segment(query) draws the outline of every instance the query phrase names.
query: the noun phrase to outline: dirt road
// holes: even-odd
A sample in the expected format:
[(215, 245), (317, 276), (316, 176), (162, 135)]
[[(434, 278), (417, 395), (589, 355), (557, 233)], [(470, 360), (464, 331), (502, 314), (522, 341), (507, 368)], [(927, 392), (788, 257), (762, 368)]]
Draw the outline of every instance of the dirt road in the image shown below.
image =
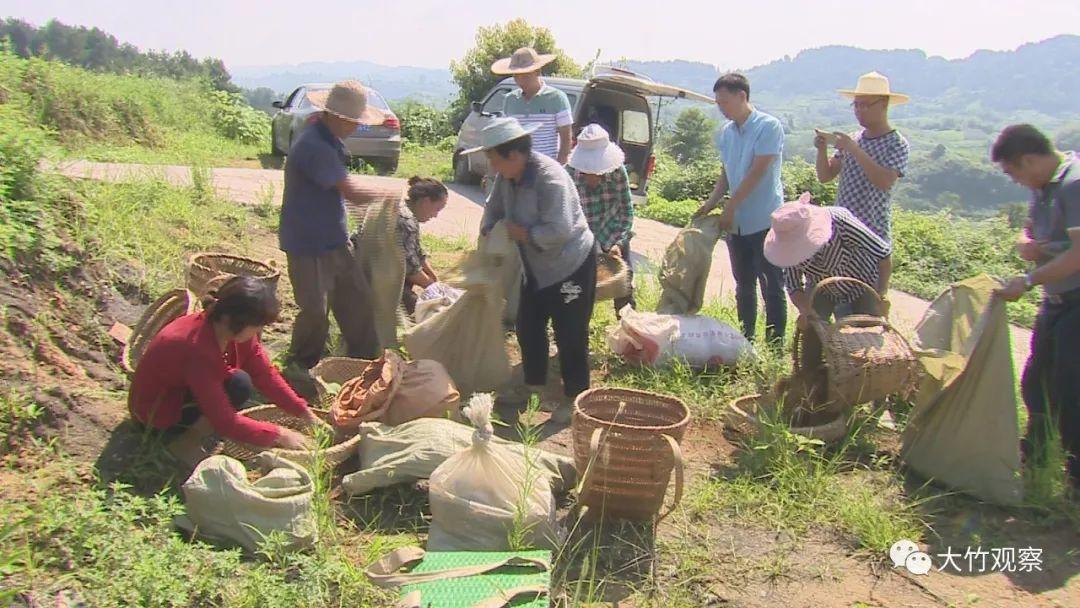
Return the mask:
[[(280, 205), (283, 188), (283, 172), (279, 170), (234, 168), (217, 168), (210, 170), (214, 187), (222, 195), (236, 202), (248, 205), (271, 204)], [(471, 239), (477, 234), (482, 214), (483, 197), (478, 187), (451, 185), (451, 195), (446, 209), (423, 228), (426, 233), (446, 237), (466, 236)], [(191, 168), (184, 166), (133, 165), (77, 161), (58, 165), (55, 170), (70, 177), (87, 178), (108, 181), (119, 181), (142, 175), (157, 175), (179, 185), (189, 185), (191, 181)], [(635, 254), (635, 267), (641, 272), (654, 271), (666, 248), (679, 232), (677, 228), (639, 217), (635, 222), (633, 246)], [(892, 303), (892, 320), (900, 329), (909, 330), (915, 327), (927, 309), (929, 302), (892, 289), (889, 296)], [(734, 298), (734, 281), (727, 252), (724, 246), (717, 246), (707, 287), (708, 297)], [(1014, 326), (1012, 332), (1014, 361), (1022, 364), (1029, 356), (1030, 330)], [(390, 190), (404, 190), (405, 181), (397, 178), (364, 176), (363, 180), (368, 186)]]

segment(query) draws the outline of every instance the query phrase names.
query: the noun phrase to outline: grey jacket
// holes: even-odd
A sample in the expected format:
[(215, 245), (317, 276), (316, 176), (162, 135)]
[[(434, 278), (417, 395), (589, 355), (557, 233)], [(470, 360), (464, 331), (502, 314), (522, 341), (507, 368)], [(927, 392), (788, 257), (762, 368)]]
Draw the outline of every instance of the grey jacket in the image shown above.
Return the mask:
[(520, 181), (515, 183), (498, 175), (487, 199), (480, 230), (485, 234), (500, 220), (507, 219), (528, 229), (529, 240), (519, 245), (526, 271), (541, 289), (554, 285), (574, 273), (584, 262), (594, 247), (595, 239), (588, 226), (575, 184), (564, 168), (554, 160), (534, 151), (527, 162), (525, 171)]

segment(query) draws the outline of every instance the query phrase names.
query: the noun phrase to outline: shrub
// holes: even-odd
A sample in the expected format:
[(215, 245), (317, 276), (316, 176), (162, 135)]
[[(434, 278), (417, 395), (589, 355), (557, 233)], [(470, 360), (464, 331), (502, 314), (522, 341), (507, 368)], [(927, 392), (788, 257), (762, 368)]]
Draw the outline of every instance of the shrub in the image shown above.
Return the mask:
[(681, 164), (669, 155), (662, 153), (657, 155), (656, 170), (649, 189), (670, 201), (692, 199), (703, 201), (711, 195), (720, 174), (721, 166), (718, 160), (712, 159), (702, 160), (688, 164)]
[(223, 136), (245, 144), (260, 144), (269, 141), (270, 131), (270, 119), (267, 114), (256, 109), (249, 105), (241, 94), (222, 91), (210, 91), (208, 95), (213, 107), (213, 117), (215, 126)]
[(701, 203), (696, 200), (690, 199), (671, 201), (657, 195), (650, 194), (647, 205), (637, 210), (636, 214), (641, 217), (680, 227), (686, 226), (690, 221), (694, 212), (699, 208)]
[(413, 143), (427, 145), (436, 145), (453, 133), (447, 113), (425, 104), (415, 101), (407, 101), (395, 106), (394, 111), (400, 120), (402, 137)]
[(717, 127), (716, 122), (698, 108), (688, 108), (681, 113), (676, 120), (673, 129), (666, 142), (666, 148), (677, 161), (684, 163), (706, 160), (713, 154), (712, 137)]

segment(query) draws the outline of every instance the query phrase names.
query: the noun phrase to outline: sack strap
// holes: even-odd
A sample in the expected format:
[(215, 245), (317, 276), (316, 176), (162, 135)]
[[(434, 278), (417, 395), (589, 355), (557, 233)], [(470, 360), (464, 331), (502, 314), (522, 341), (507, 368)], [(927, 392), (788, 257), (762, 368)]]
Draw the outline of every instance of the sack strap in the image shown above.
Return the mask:
[(398, 572), (404, 567), (414, 565), (424, 559), (426, 552), (418, 547), (406, 547), (391, 552), (370, 566), (365, 572), (372, 583), (381, 588), (395, 587), (407, 584), (413, 584), (479, 575), (493, 571), (506, 566), (529, 566), (545, 571), (551, 570), (548, 560), (532, 557), (512, 556), (490, 563), (422, 573)]
[[(474, 604), (469, 608), (506, 608), (511, 602), (519, 597), (528, 595), (537, 598), (546, 596), (550, 593), (546, 587), (539, 585), (527, 585), (505, 590), (498, 590), (498, 595)], [(425, 608), (421, 591), (412, 591), (399, 601), (396, 608)]]

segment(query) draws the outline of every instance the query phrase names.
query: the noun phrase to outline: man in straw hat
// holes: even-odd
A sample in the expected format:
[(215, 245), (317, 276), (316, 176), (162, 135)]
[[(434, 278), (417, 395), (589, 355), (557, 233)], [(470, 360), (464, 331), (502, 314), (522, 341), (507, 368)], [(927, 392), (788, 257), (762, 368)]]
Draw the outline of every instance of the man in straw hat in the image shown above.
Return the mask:
[(784, 133), (780, 122), (774, 117), (758, 110), (750, 104), (750, 82), (743, 74), (730, 73), (718, 78), (713, 88), (717, 105), (729, 122), (722, 127), (716, 139), (716, 145), (723, 162), (723, 169), (712, 194), (697, 212), (698, 216), (709, 213), (730, 193), (720, 217), (720, 228), (728, 233), (727, 244), (736, 285), (737, 312), (746, 338), (752, 341), (755, 335), (758, 304), (757, 291), (759, 283), (764, 300), (766, 317), (766, 338), (774, 344), (782, 341), (786, 329), (787, 309), (784, 295), (782, 272), (763, 257), (763, 240), (768, 229), (770, 213), (783, 203), (781, 172)]
[(304, 372), (314, 366), (323, 355), (329, 331), (328, 307), (332, 310), (344, 337), (349, 357), (372, 358), (377, 355), (378, 345), (369, 299), (370, 287), (356, 266), (347, 230), (345, 200), (361, 205), (372, 203), (375, 193), (360, 186), (347, 172), (348, 156), (342, 140), (363, 124), (381, 124), (385, 118), (380, 111), (368, 104), (367, 91), (358, 81), (343, 81), (328, 90), (308, 92), (309, 101), (321, 111), (316, 121), (301, 132), (289, 151), (284, 178), (284, 193), (280, 219), (279, 243), (287, 258), (288, 272), (299, 311), (294, 324), (289, 354), (293, 364), (289, 377), (310, 387), (309, 379), (296, 378), (296, 372)]
[(1027, 463), (1045, 462), (1049, 428), (1056, 422), (1067, 457), (1067, 470), (1076, 498), (1080, 499), (1080, 184), (1080, 161), (1073, 152), (1057, 151), (1047, 136), (1031, 125), (1021, 124), (1005, 128), (994, 143), (991, 152), (992, 161), (1015, 182), (1031, 190), (1028, 221), (1017, 242), (1017, 249), (1021, 258), (1035, 264), (1036, 268), (1025, 275), (1012, 278), (998, 293), (1006, 301), (1016, 301), (1035, 286), (1042, 285), (1045, 295), (1036, 318), (1031, 338), (1031, 355), (1022, 374), (1021, 392), (1030, 417), (1022, 446)]
[[(907, 95), (891, 92), (889, 79), (875, 71), (859, 77), (856, 89), (842, 89), (838, 93), (852, 100), (851, 106), (862, 130), (853, 134), (819, 132), (814, 141), (817, 150), (816, 169), (819, 180), (824, 183), (840, 178), (836, 201), (837, 205), (848, 209), (880, 237), (887, 242), (891, 242), (891, 198), (893, 185), (905, 173), (909, 158), (909, 145), (906, 139), (890, 125), (888, 113), (891, 106), (907, 103), (910, 99)], [(827, 155), (830, 140), (837, 150), (831, 158)]]
[(827, 284), (815, 300), (810, 302), (810, 293), (814, 286), (828, 278), (845, 277), (857, 279), (882, 293), (881, 270), (891, 253), (891, 247), (848, 210), (840, 207), (821, 207), (809, 203), (810, 195), (804, 194), (799, 201), (785, 204), (771, 215), (771, 225), (764, 242), (764, 255), (773, 264), (783, 269), (786, 286), (793, 303), (800, 313), (799, 324), (803, 328), (809, 315), (814, 314), (825, 320), (831, 319), (838, 305), (848, 304), (856, 314), (884, 315), (875, 295), (852, 283)]
[(562, 91), (546, 84), (541, 77), (541, 69), (556, 59), (554, 54), (539, 54), (532, 48), (524, 47), (516, 50), (512, 56), (495, 62), (490, 70), (496, 75), (512, 75), (519, 88), (505, 95), (503, 113), (507, 116), (516, 117), (523, 126), (537, 126), (532, 135), (533, 149), (565, 165), (570, 154), (571, 144), (572, 109), (567, 95)]
[(481, 132), (482, 145), (462, 153), (485, 152), (496, 177), (482, 217), (481, 234), (486, 235), (498, 221), (504, 221), (510, 237), (518, 244), (524, 268), (517, 319), (517, 336), (522, 355), (525, 386), (511, 394), (509, 399), (519, 405), (546, 385), (549, 350), (547, 327), (550, 319), (558, 349), (565, 398), (555, 409), (551, 420), (556, 424), (568, 424), (574, 398), (589, 387), (589, 327), (595, 298), (596, 276), (596, 242), (584, 216), (576, 187), (565, 169), (552, 159), (532, 149), (531, 134), (537, 126), (523, 127), (515, 118), (503, 117), (496, 119)]
[[(632, 236), (633, 212), (632, 196), (627, 171), (624, 165), (625, 155), (619, 146), (610, 141), (609, 134), (599, 124), (589, 124), (579, 133), (576, 146), (568, 161), (568, 171), (575, 183), (587, 221), (601, 251), (622, 258), (631, 270), (630, 241)], [(628, 304), (633, 308), (635, 304), (632, 295), (614, 300), (616, 313)]]

